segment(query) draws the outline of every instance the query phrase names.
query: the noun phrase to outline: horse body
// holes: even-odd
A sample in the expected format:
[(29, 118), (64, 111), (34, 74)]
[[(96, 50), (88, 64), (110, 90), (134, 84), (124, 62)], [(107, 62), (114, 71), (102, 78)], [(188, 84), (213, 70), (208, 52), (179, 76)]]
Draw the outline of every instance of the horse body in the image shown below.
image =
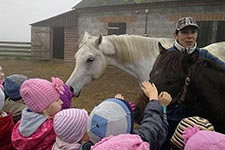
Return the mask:
[[(168, 91), (172, 96), (176, 104), (180, 99), (183, 92), (184, 94), (184, 99), (179, 102), (184, 104), (188, 115), (198, 115), (202, 117), (207, 118), (215, 127), (216, 131), (220, 132), (225, 133), (225, 103), (224, 99), (225, 95), (225, 69), (210, 61), (205, 59), (199, 58), (193, 55), (192, 56), (178, 52), (174, 51), (171, 52), (167, 51), (160, 54), (156, 60), (152, 70), (150, 74), (150, 81), (155, 83), (159, 91)], [(184, 92), (185, 79), (190, 78), (190, 82), (186, 89), (188, 91)]]
[(220, 59), (225, 62), (225, 42), (217, 42), (219, 43), (214, 43), (207, 46), (202, 49), (205, 49), (209, 51), (209, 52), (216, 56)]

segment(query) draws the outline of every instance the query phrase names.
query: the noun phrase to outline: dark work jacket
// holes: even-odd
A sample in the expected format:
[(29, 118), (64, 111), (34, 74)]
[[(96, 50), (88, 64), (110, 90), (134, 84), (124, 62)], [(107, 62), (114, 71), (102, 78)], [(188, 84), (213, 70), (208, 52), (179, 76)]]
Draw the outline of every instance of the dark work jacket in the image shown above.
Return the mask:
[[(148, 103), (145, 108), (143, 120), (141, 122), (140, 126), (136, 129), (134, 129), (132, 134), (136, 134), (140, 136), (144, 142), (145, 141), (148, 142), (150, 145), (150, 149), (153, 150), (160, 150), (162, 145), (166, 139), (168, 132), (168, 123), (166, 119), (167, 118), (163, 118), (163, 114), (162, 107), (159, 103), (158, 101), (154, 100), (149, 102)], [(80, 150), (90, 150), (90, 148), (92, 144), (90, 142), (84, 143), (86, 144), (81, 145)]]

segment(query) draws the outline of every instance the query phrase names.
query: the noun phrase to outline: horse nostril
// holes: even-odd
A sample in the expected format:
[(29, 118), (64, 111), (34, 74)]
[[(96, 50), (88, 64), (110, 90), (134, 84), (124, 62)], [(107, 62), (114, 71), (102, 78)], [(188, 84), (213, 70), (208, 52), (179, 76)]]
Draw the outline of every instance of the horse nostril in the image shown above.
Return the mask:
[(70, 88), (70, 90), (73, 94), (74, 92), (74, 91), (73, 87), (69, 86)]

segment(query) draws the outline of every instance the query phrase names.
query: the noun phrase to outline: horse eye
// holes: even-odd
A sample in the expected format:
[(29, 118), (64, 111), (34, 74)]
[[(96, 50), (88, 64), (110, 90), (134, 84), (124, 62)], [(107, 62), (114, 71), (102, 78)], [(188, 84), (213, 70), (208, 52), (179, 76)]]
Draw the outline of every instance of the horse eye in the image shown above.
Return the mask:
[(87, 60), (87, 62), (91, 62), (94, 61), (94, 57), (89, 57)]

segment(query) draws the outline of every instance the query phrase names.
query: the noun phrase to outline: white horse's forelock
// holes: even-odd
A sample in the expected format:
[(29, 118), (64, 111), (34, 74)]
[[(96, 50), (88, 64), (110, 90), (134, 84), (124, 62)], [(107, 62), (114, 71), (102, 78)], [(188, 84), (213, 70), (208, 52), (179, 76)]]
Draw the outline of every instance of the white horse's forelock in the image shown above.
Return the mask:
[(119, 62), (127, 63), (134, 62), (134, 61), (148, 58), (152, 56), (153, 57), (159, 53), (158, 46), (158, 42), (160, 42), (162, 43), (164, 47), (168, 48), (171, 47), (174, 40), (175, 39), (169, 38), (154, 38), (146, 37), (138, 35), (123, 35), (115, 36), (117, 35), (113, 35), (109, 36), (104, 37), (114, 45), (114, 47), (115, 47), (117, 60), (121, 61)]

